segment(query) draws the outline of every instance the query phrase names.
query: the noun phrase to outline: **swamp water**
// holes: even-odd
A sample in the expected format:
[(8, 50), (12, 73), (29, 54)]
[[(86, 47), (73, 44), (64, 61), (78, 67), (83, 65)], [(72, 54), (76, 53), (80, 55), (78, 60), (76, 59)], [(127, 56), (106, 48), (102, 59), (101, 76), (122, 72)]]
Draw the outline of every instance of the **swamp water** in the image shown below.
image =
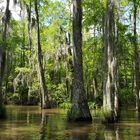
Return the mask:
[(66, 117), (66, 113), (64, 110), (58, 109), (50, 109), (42, 111), (39, 107), (25, 106), (24, 107), (20, 106), (7, 106), (7, 119), (5, 120), (1, 120), (0, 123), (0, 140), (140, 140), (140, 122), (138, 118), (139, 118), (136, 112), (132, 110), (128, 110), (122, 111), (121, 115), (121, 119), (119, 123), (110, 125), (104, 125), (100, 123), (96, 123), (94, 122), (90, 124), (84, 123), (71, 123), (67, 122)]

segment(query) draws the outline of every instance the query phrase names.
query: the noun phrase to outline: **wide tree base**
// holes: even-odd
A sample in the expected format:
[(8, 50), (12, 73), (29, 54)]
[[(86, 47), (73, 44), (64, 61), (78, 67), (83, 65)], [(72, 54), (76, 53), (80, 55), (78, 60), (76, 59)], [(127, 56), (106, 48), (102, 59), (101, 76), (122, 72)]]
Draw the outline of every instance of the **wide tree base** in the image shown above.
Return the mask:
[(68, 110), (68, 120), (71, 121), (77, 121), (86, 122), (84, 121), (88, 122), (91, 122), (92, 121), (92, 117), (89, 110), (87, 104), (86, 106), (84, 105), (80, 106), (82, 105), (74, 104), (76, 105), (73, 105), (71, 109), (70, 110), (69, 112)]
[(109, 110), (105, 110), (104, 113), (104, 118), (103, 123), (117, 123), (118, 121), (118, 115), (116, 115), (114, 111)]

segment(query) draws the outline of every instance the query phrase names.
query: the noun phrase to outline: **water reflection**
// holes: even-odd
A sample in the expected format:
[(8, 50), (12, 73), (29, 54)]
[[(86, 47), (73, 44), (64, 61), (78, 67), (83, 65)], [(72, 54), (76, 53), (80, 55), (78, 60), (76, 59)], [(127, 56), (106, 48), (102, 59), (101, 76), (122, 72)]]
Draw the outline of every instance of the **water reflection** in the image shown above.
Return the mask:
[(133, 110), (129, 111), (125, 111), (121, 113), (122, 118), (119, 123), (112, 125), (103, 125), (99, 123), (94, 122), (90, 124), (84, 123), (71, 123), (67, 122), (66, 117), (66, 113), (62, 110), (59, 109), (43, 110), (37, 107), (18, 107), (12, 106), (8, 107), (7, 106), (8, 116), (8, 117), (6, 121), (1, 121), (0, 124), (0, 140), (139, 140), (140, 138), (140, 131), (139, 114)]
[(67, 128), (65, 132), (67, 134), (67, 138), (71, 140), (89, 140), (89, 135), (91, 131), (92, 125), (93, 124), (83, 123), (77, 123), (79, 124), (75, 123), (68, 123), (67, 126)]
[(41, 122), (39, 134), (39, 140), (44, 140), (45, 136), (45, 126), (46, 122), (45, 117), (46, 119), (45, 114), (43, 110), (41, 113)]
[(104, 130), (104, 139), (107, 140), (120, 140), (119, 128), (118, 127), (108, 126), (110, 127), (106, 127)]
[(73, 134), (71, 138), (73, 140), (88, 140), (88, 134), (79, 134), (81, 135), (77, 134)]
[(140, 121), (140, 112), (136, 110), (136, 118), (139, 123)]
[(119, 132), (119, 128), (117, 127), (115, 132), (116, 138), (116, 140), (120, 140)]

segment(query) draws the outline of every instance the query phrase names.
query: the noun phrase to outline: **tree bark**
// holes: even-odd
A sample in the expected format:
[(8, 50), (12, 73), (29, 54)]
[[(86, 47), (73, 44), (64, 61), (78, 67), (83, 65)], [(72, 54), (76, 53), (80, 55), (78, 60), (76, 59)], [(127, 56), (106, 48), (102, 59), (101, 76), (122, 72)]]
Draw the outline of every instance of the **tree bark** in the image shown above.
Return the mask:
[[(31, 17), (32, 19), (31, 15), (31, 11), (32, 5), (31, 0), (28, 2), (30, 3), (26, 5), (27, 14), (28, 16), (27, 17), (28, 23), (27, 27), (28, 25), (28, 46), (30, 51), (29, 60), (28, 62), (30, 67), (32, 67), (31, 56), (32, 58), (32, 30)], [(29, 89), (28, 92), (28, 103), (29, 105), (31, 101), (30, 100), (30, 91)], [(31, 85), (31, 84), (30, 82), (29, 88), (30, 90)]]
[(135, 89), (136, 101), (136, 110), (140, 111), (140, 96), (139, 98), (140, 94), (139, 96), (140, 92), (140, 79), (139, 81), (140, 76), (139, 65), (139, 54), (137, 40), (137, 24), (136, 26), (137, 22), (137, 4), (136, 0), (133, 0), (134, 8), (134, 43), (133, 41), (134, 47), (134, 85)]
[(87, 102), (84, 86), (83, 73), (82, 55), (82, 11), (81, 0), (73, 0), (73, 35), (74, 53), (73, 57), (74, 61), (74, 74), (73, 85), (72, 102), (72, 107), (70, 111), (69, 118), (69, 120), (76, 121), (91, 121), (92, 119)]
[[(67, 56), (68, 54), (67, 65), (67, 71), (69, 72), (66, 73), (66, 77), (65, 81), (66, 81), (67, 94), (71, 100), (72, 95), (71, 97), (72, 93), (72, 83), (70, 78), (69, 77), (69, 73), (70, 71), (73, 75), (73, 67), (72, 52), (72, 47), (70, 46), (71, 44), (71, 36), (69, 32), (65, 32), (65, 42), (67, 49), (67, 54), (68, 52)], [(67, 75), (68, 74), (68, 77)]]
[[(3, 100), (2, 87), (5, 70), (6, 58), (6, 54), (7, 42), (6, 44), (7, 36), (7, 29), (10, 16), (9, 6), (9, 2), (11, 1), (7, 0), (6, 9), (4, 17), (4, 24), (3, 22), (4, 28), (2, 38), (3, 44), (2, 48), (0, 50), (0, 109), (4, 108), (3, 107)], [(0, 116), (2, 115), (4, 114), (0, 114)]]
[(48, 92), (46, 84), (44, 71), (42, 61), (43, 60), (42, 57), (43, 57), (42, 55), (42, 51), (40, 39), (40, 32), (39, 21), (38, 6), (38, 1), (36, 0), (34, 1), (35, 9), (36, 18), (37, 26), (37, 39), (38, 55), (38, 64), (39, 68), (38, 73), (40, 82), (41, 92), (41, 107), (44, 108), (50, 108), (50, 106), (48, 96)]
[[(31, 53), (32, 41), (32, 31), (31, 27), (32, 29), (31, 25), (32, 27), (31, 22), (31, 0), (29, 1), (29, 5), (26, 5), (26, 7), (28, 16), (27, 20), (28, 18), (28, 43), (30, 44), (28, 44), (30, 52)], [(30, 54), (30, 55), (31, 55), (31, 54)]]
[(116, 78), (117, 72), (117, 62), (116, 53), (115, 36), (115, 28), (114, 11), (115, 1), (113, 0), (108, 0), (107, 3), (106, 17), (105, 26), (105, 56), (106, 56), (105, 60), (106, 60), (105, 64), (107, 64), (106, 68), (105, 69), (105, 73), (104, 73), (106, 77), (104, 79), (104, 86), (103, 90), (106, 90), (104, 91), (103, 92), (103, 107), (105, 110), (111, 112), (109, 113), (110, 115), (105, 119), (107, 119), (106, 121), (110, 122), (114, 122), (117, 120), (118, 114), (118, 104), (117, 87), (117, 76)]
[[(102, 68), (103, 72), (102, 75), (103, 73), (102, 77), (103, 81), (102, 79), (103, 82), (102, 83), (103, 87), (102, 85), (103, 91), (103, 107), (105, 107), (107, 103), (106, 102), (106, 88), (107, 74), (107, 51), (106, 40), (105, 35), (106, 37), (105, 30), (105, 19), (104, 17), (103, 20), (103, 26), (102, 24), (103, 28), (103, 43), (104, 41), (103, 47), (104, 45), (103, 50), (103, 61)], [(103, 16), (105, 17), (105, 15)]]

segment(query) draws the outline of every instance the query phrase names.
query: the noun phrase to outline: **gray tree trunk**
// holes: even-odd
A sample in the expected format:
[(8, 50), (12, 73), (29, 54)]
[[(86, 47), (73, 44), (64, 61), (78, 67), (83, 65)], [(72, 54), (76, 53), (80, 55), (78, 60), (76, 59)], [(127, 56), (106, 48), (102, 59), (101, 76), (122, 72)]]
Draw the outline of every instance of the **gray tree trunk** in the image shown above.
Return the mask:
[(35, 7), (36, 20), (37, 24), (37, 39), (38, 55), (38, 62), (39, 68), (38, 73), (40, 82), (41, 92), (41, 107), (44, 108), (50, 108), (50, 106), (48, 98), (48, 92), (46, 84), (44, 71), (42, 61), (43, 60), (42, 57), (43, 57), (42, 55), (42, 51), (40, 39), (40, 32), (39, 21), (38, 6), (38, 1), (36, 0), (34, 1)]
[(134, 8), (134, 43), (133, 41), (134, 47), (134, 85), (135, 89), (136, 101), (136, 110), (140, 111), (140, 94), (139, 96), (140, 92), (140, 78), (139, 63), (139, 53), (138, 49), (137, 36), (137, 24), (136, 26), (137, 22), (137, 7), (138, 5), (136, 0), (133, 0)]
[[(71, 36), (69, 32), (66, 32), (65, 35), (65, 43), (67, 47), (68, 57), (67, 64), (67, 68), (68, 74), (69, 72), (73, 73), (73, 67), (72, 52), (72, 47), (70, 46), (71, 44)], [(71, 80), (67, 75), (66, 73), (66, 81), (65, 79), (66, 83), (67, 93), (69, 96), (71, 100), (72, 95), (71, 97), (72, 91), (72, 84)]]
[(27, 4), (26, 7), (28, 16), (27, 20), (28, 18), (28, 40), (29, 46), (28, 44), (30, 51), (31, 54), (32, 41), (32, 29), (31, 25), (32, 27), (31, 22), (31, 17), (32, 19), (31, 14), (31, 0), (28, 2), (30, 2), (28, 6)]
[(103, 90), (106, 90), (104, 91), (103, 92), (103, 107), (105, 110), (110, 112), (110, 115), (106, 118), (108, 122), (114, 122), (117, 120), (118, 114), (118, 105), (117, 88), (117, 76), (116, 78), (117, 72), (117, 65), (116, 50), (116, 46), (114, 42), (115, 42), (115, 28), (114, 11), (115, 1), (113, 0), (108, 0), (107, 3), (106, 17), (105, 22), (105, 37), (104, 35), (105, 41), (105, 60), (106, 60), (105, 64), (108, 64), (105, 66), (104, 64), (105, 69), (104, 76), (104, 85)]
[(92, 119), (87, 102), (86, 97), (84, 86), (83, 73), (82, 55), (82, 11), (81, 0), (73, 0), (73, 34), (74, 52), (73, 56), (74, 62), (74, 74), (73, 85), (72, 102), (72, 107), (69, 115), (69, 119), (73, 121), (91, 121)]
[[(6, 9), (5, 14), (3, 20), (4, 21), (3, 24), (4, 27), (2, 39), (3, 43), (2, 45), (3, 45), (0, 49), (0, 109), (4, 108), (3, 107), (3, 100), (2, 87), (5, 70), (6, 58), (6, 54), (7, 42), (6, 44), (7, 36), (7, 31), (8, 23), (10, 18), (9, 3), (11, 1), (7, 0)], [(0, 114), (0, 118), (2, 115), (4, 114)]]
[[(32, 19), (31, 15), (31, 11), (32, 5), (31, 0), (28, 2), (30, 3), (26, 5), (27, 14), (28, 16), (27, 15), (28, 25), (28, 44), (30, 52), (29, 58), (29, 62), (28, 62), (30, 67), (32, 67), (31, 56), (32, 58), (32, 28), (31, 17)], [(28, 90), (28, 104), (30, 104), (30, 90)], [(30, 83), (29, 88), (30, 89), (32, 83)]]

